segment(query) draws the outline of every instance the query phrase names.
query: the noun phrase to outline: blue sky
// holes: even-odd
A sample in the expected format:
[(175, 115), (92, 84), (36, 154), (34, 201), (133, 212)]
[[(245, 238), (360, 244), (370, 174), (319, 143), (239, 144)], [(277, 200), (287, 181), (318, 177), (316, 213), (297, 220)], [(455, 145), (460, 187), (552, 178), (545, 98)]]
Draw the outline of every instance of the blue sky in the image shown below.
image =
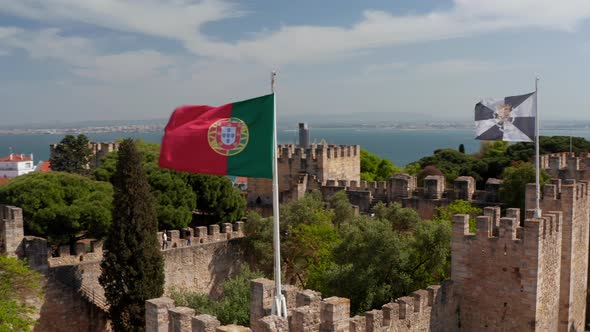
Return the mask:
[(330, 0), (273, 1), (183, 0), (0, 0), (0, 112), (3, 125), (27, 123), (167, 118), (174, 107), (184, 104), (220, 104), (264, 94), (269, 91), (269, 72), (275, 68), (278, 72), (277, 98), (279, 114), (305, 121), (310, 114), (359, 116), (382, 113), (391, 118), (411, 116), (426, 119), (472, 120), (473, 105), (481, 98), (525, 93), (533, 89), (535, 75), (540, 77), (539, 107), (544, 119), (590, 120), (590, 103), (586, 97), (590, 74), (590, 0), (465, 0), (443, 1), (436, 0), (368, 1)]

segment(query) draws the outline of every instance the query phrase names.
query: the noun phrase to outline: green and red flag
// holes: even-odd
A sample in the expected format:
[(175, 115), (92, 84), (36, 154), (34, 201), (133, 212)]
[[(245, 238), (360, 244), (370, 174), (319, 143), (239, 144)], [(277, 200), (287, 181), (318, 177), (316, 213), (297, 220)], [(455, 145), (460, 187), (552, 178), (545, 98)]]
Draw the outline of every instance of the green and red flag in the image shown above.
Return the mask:
[(179, 107), (173, 113), (166, 127), (162, 143), (159, 162), (160, 167), (195, 173), (242, 176), (264, 178), (272, 178), (272, 162), (274, 147), (274, 94), (219, 106), (196, 105)]

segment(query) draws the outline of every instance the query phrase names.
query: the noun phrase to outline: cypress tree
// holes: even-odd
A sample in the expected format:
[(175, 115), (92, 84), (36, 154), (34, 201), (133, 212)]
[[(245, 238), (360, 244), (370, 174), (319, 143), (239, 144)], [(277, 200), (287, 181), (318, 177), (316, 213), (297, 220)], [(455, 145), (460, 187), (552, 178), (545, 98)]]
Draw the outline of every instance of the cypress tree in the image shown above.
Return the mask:
[(458, 151), (461, 153), (465, 153), (465, 149), (464, 144), (460, 144), (459, 147)]
[(105, 254), (101, 264), (102, 272), (99, 281), (105, 291), (105, 296), (110, 306), (109, 313), (115, 331), (143, 331), (145, 324), (145, 300), (160, 297), (163, 293), (164, 276), (163, 267), (163, 259), (160, 252), (157, 236), (157, 218), (154, 202), (140, 156), (133, 139), (125, 139), (120, 146), (119, 157), (113, 179), (114, 194), (112, 216), (112, 225), (104, 244)]

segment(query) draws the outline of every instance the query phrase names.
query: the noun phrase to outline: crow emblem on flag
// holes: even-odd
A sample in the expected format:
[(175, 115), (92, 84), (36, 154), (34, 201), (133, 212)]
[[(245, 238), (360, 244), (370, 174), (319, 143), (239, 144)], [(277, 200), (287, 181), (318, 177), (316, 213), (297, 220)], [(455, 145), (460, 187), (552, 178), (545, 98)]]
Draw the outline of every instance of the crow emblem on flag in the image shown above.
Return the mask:
[(511, 141), (530, 142), (534, 141), (535, 134), (536, 108), (536, 96), (534, 92), (522, 95), (500, 98), (487, 98), (483, 99), (475, 105), (475, 138), (481, 140), (492, 140)]
[(230, 118), (226, 118), (218, 120), (209, 127), (208, 134), (208, 141), (211, 148), (217, 153), (226, 156), (232, 156), (238, 154), (244, 150), (248, 143), (249, 137), (249, 132), (248, 127), (245, 122), (238, 118), (234, 117)]

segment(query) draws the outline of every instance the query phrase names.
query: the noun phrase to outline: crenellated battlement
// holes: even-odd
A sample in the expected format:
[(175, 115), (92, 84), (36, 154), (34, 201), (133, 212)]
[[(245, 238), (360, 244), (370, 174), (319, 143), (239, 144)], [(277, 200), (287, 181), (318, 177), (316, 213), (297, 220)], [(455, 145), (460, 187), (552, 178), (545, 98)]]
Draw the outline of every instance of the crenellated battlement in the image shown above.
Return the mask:
[[(244, 230), (244, 222), (240, 221), (233, 223), (213, 224), (208, 226), (188, 227), (181, 230), (174, 230), (166, 231), (167, 235), (168, 243), (166, 250), (183, 247), (222, 241), (226, 241), (232, 239), (244, 237), (243, 228)], [(163, 232), (158, 232), (158, 238), (163, 249)]]
[[(588, 205), (588, 194), (589, 186), (587, 181), (578, 181), (574, 179), (552, 179), (549, 183), (544, 185), (541, 189), (541, 194), (540, 201), (542, 209), (561, 210), (567, 214), (572, 212), (575, 206), (583, 210), (586, 210)], [(528, 209), (534, 208), (535, 204), (535, 198), (536, 186), (532, 183), (528, 183), (526, 189), (526, 205)]]
[(305, 159), (310, 160), (315, 160), (327, 158), (330, 159), (341, 158), (360, 157), (360, 145), (336, 145), (316, 144), (312, 144), (309, 148), (305, 148), (298, 145), (291, 144), (277, 145), (277, 154), (279, 162), (291, 162), (295, 160)]
[[(453, 243), (458, 244), (465, 241), (489, 240), (492, 245), (498, 244), (498, 240), (511, 240), (515, 246), (520, 246), (522, 251), (524, 251), (525, 241), (529, 242), (526, 250), (531, 251), (531, 243), (546, 242), (550, 244), (555, 243), (556, 239), (561, 237), (560, 229), (562, 228), (563, 217), (561, 211), (557, 212), (545, 212), (542, 218), (532, 218), (533, 209), (526, 212), (531, 218), (525, 219), (523, 228), (520, 225), (520, 209), (506, 209), (506, 217), (500, 217), (500, 207), (488, 207), (484, 209), (484, 215), (476, 217), (476, 233), (469, 232), (469, 215), (455, 215), (453, 218)], [(481, 251), (486, 251), (483, 247)], [(505, 245), (504, 241), (501, 245)]]
[(545, 169), (548, 172), (552, 178), (563, 179), (590, 180), (590, 153), (575, 153), (564, 152), (558, 153), (540, 156), (540, 162), (541, 168)]
[[(10, 256), (27, 257), (32, 262), (33, 266), (49, 266), (49, 267), (79, 264), (81, 262), (97, 262), (103, 259), (103, 241), (94, 239), (85, 239), (77, 241), (74, 245), (62, 245), (56, 248), (49, 248), (46, 239), (30, 236), (24, 236), (24, 225), (22, 209), (14, 206), (0, 205), (0, 253), (5, 253)], [(168, 245), (164, 249), (161, 231), (157, 233), (159, 244), (163, 250), (169, 251), (178, 248), (221, 242), (243, 237), (244, 222), (240, 221), (233, 223), (214, 224), (207, 227), (202, 226), (198, 227), (167, 231)]]
[[(516, 331), (530, 330), (529, 322), (535, 322), (534, 331), (556, 331), (558, 326), (561, 261), (564, 215), (561, 211), (543, 211), (542, 218), (527, 218), (520, 227), (520, 209), (508, 209), (502, 218), (499, 207), (484, 208), (484, 215), (477, 217), (477, 229), (475, 233), (469, 232), (469, 215), (454, 215), (452, 222), (452, 259), (451, 274), (460, 307), (472, 309), (461, 310), (462, 328), (468, 331), (480, 331), (492, 326), (499, 330)], [(527, 216), (532, 216), (533, 211), (527, 211)]]
[(273, 297), (275, 293), (274, 281), (262, 278), (251, 281), (251, 329), (237, 325), (223, 326), (215, 317), (208, 315), (196, 315), (194, 310), (183, 307), (176, 307), (172, 299), (163, 297), (146, 301), (146, 331), (165, 331), (163, 330), (200, 332), (213, 331), (297, 332), (314, 331), (363, 331), (367, 332), (388, 331), (410, 331), (443, 330), (443, 326), (456, 325), (456, 318), (452, 282), (448, 281), (440, 285), (431, 286), (424, 290), (415, 291), (411, 295), (399, 298), (383, 306), (381, 310), (370, 310), (362, 316), (350, 317), (350, 300), (339, 297), (322, 298), (320, 293), (310, 290), (301, 290), (289, 285), (284, 286), (282, 292), (285, 297), (288, 310), (290, 315), (288, 319), (270, 315)]
[(23, 222), (23, 216), (22, 209), (14, 206), (6, 205), (0, 205), (0, 254), (5, 254), (9, 256), (22, 256), (22, 241), (24, 237)]
[[(47, 257), (47, 263), (49, 267), (68, 265), (75, 265), (81, 262), (97, 262), (102, 261), (103, 255), (103, 243), (101, 240), (91, 239), (84, 239), (76, 242), (72, 247), (69, 245), (61, 245), (54, 251), (50, 253), (49, 249), (46, 253)], [(32, 251), (27, 253), (29, 255), (37, 255)], [(37, 241), (42, 240), (39, 238), (34, 239)], [(32, 241), (27, 240), (28, 243)]]
[[(588, 194), (589, 186), (586, 180), (554, 178), (541, 189), (540, 205), (541, 211), (562, 211), (563, 217), (561, 251), (561, 266), (559, 304), (559, 318), (561, 330), (583, 330), (586, 307), (586, 292), (588, 280), (588, 271), (590, 208), (590, 200)], [(525, 204), (527, 209), (535, 209), (535, 184), (528, 184), (526, 190), (526, 199)], [(560, 158), (570, 154), (559, 154), (551, 157), (550, 161), (556, 166), (561, 163)], [(580, 175), (582, 171), (576, 171), (575, 174)], [(569, 165), (578, 164), (577, 160)]]

